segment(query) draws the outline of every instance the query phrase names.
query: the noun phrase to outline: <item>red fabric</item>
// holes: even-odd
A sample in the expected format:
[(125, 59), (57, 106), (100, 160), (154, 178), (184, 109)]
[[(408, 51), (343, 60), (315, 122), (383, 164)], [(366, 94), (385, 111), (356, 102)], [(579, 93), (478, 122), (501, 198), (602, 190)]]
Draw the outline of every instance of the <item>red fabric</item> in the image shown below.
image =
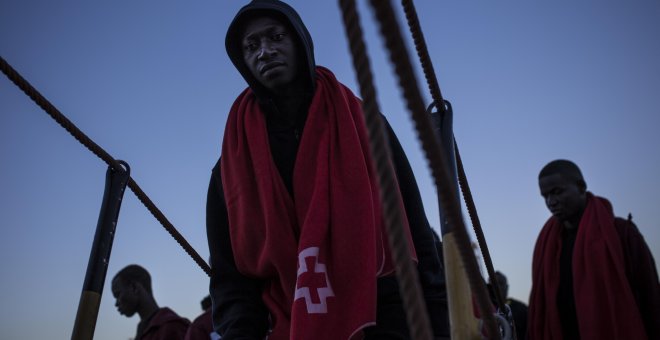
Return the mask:
[(149, 322), (139, 340), (178, 340), (183, 339), (190, 324), (189, 320), (179, 316), (169, 308), (165, 307), (159, 309)]
[[(622, 245), (614, 225), (615, 220), (610, 202), (605, 199), (588, 193), (588, 202), (579, 226), (572, 259), (573, 285), (579, 330), (581, 339), (647, 339), (640, 314), (635, 302), (630, 286), (627, 280)], [(533, 280), (529, 309), (529, 335), (531, 340), (544, 339), (562, 339), (561, 326), (557, 305), (557, 294), (560, 278), (559, 269), (562, 223), (552, 216), (546, 223), (540, 234), (535, 247), (532, 272)]]
[[(245, 275), (263, 279), (265, 284), (262, 298), (270, 311), (272, 327), (271, 340), (306, 339), (347, 339), (354, 335), (360, 337), (360, 329), (376, 322), (376, 277), (394, 272), (384, 230), (376, 176), (372, 164), (360, 101), (325, 68), (317, 67), (316, 94), (310, 106), (306, 123), (299, 147), (293, 177), (294, 203), (285, 186), (271, 157), (264, 115), (251, 89), (244, 91), (235, 102), (229, 115), (223, 143), (221, 167), (230, 227), (231, 241), (238, 270)], [(311, 287), (308, 292), (313, 303), (326, 302), (327, 311), (321, 308), (314, 313), (309, 313), (303, 287)], [(324, 288), (328, 296), (324, 299), (319, 298), (317, 288)]]
[(196, 318), (194, 320), (189, 327), (185, 335), (184, 340), (211, 340), (211, 335), (214, 331), (212, 321), (212, 313), (210, 308)]

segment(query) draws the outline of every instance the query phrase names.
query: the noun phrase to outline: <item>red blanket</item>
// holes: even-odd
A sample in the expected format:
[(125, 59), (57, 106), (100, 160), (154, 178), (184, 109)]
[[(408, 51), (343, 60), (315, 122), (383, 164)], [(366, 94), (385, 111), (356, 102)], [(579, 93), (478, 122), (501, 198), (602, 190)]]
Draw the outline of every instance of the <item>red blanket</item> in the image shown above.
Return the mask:
[[(579, 226), (572, 259), (573, 283), (578, 325), (581, 339), (646, 339), (643, 323), (626, 276), (623, 249), (614, 225), (614, 217), (611, 205), (608, 200), (588, 193), (588, 202)], [(561, 325), (557, 305), (557, 294), (560, 280), (559, 267), (562, 223), (552, 216), (546, 223), (541, 232), (535, 248), (532, 268), (533, 282), (529, 308), (529, 335), (531, 340), (544, 339), (562, 339)]]
[(190, 321), (178, 315), (168, 307), (163, 307), (158, 310), (155, 315), (153, 315), (144, 330), (141, 336), (137, 336), (141, 340), (174, 340), (183, 339), (190, 324)]
[(376, 176), (372, 164), (360, 101), (325, 68), (317, 67), (316, 92), (311, 104), (297, 155), (293, 179), (294, 201), (289, 194), (271, 156), (264, 114), (251, 90), (244, 91), (235, 102), (229, 115), (223, 143), (221, 168), (229, 219), (231, 240), (237, 267), (242, 274), (264, 280), (265, 285), (262, 297), (271, 314), (272, 332), (268, 338), (272, 340), (305, 339), (339, 339), (360, 338), (361, 329), (376, 322), (376, 277), (393, 273), (393, 267), (384, 229)]

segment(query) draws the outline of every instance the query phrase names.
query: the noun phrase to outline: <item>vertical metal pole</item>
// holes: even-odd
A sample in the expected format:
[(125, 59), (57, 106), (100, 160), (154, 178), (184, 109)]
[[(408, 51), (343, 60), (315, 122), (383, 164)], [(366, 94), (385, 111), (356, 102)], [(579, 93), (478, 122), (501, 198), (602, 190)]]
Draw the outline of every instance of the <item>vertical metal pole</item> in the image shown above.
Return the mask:
[[(440, 206), (440, 217), (447, 292), (450, 324), (451, 328), (451, 338), (462, 339), (480, 339), (478, 321), (472, 312), (473, 308), (469, 281), (466, 272), (461, 266), (461, 259), (454, 233), (455, 226), (449, 225), (447, 215)], [(435, 132), (446, 155), (449, 168), (448, 171), (452, 181), (446, 184), (452, 186), (457, 199), (460, 203), (457, 173), (453, 128), (453, 111), (451, 105), (447, 100), (442, 103), (434, 103), (427, 109), (433, 122)], [(443, 109), (435, 105), (446, 105)], [(437, 110), (432, 111), (434, 105)]]
[(122, 199), (127, 184), (130, 177), (130, 168), (126, 162), (118, 161), (126, 169), (114, 169), (109, 166), (106, 175), (106, 183), (103, 200), (88, 264), (82, 292), (72, 334), (71, 340), (91, 340), (93, 337), (110, 255)]
[[(447, 100), (442, 103), (433, 103), (426, 109), (429, 113), (433, 126), (442, 148), (446, 155), (449, 168), (448, 171), (452, 181), (446, 184), (452, 186), (457, 199), (460, 203), (455, 153), (453, 129), (453, 111), (451, 105)], [(454, 226), (449, 225), (445, 214), (440, 207), (441, 232), (443, 235), (453, 231)], [(436, 105), (444, 105), (444, 107), (439, 107)], [(436, 110), (432, 110), (435, 106)]]

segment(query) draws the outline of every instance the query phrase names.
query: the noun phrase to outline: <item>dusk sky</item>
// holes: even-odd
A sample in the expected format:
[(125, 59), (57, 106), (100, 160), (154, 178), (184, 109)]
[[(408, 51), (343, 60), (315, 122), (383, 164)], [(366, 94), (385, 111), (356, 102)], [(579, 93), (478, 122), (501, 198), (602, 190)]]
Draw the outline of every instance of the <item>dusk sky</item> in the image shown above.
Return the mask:
[[(660, 255), (659, 199), (660, 148), (660, 0), (461, 1), (419, 1), (415, 2), (443, 94), (454, 105), (454, 130), (495, 267), (510, 278), (510, 295), (527, 303), (531, 284), (531, 257), (538, 233), (549, 216), (537, 187), (537, 173), (547, 162), (559, 158), (571, 159), (581, 167), (589, 190), (612, 201), (617, 216), (632, 216), (658, 262)], [(205, 205), (210, 171), (220, 155), (221, 141), (229, 107), (246, 85), (229, 60), (224, 49), (225, 32), (236, 11), (248, 1), (117, 1), (105, 2), (29, 0), (0, 0), (0, 55), (94, 141), (116, 158), (129, 162), (132, 177), (204, 259), (209, 257), (205, 227)], [(0, 78), (0, 229), (0, 339), (70, 339), (103, 194), (107, 165), (77, 142), (2, 74)], [(208, 278), (128, 189), (122, 205), (94, 339), (128, 339), (134, 337), (139, 317), (126, 318), (117, 313), (109, 286), (112, 276), (125, 265), (137, 263), (150, 270), (156, 302), (192, 320), (201, 312), (200, 301), (208, 292)], [(395, 130), (413, 166), (431, 225), (439, 229), (436, 190), (366, 0), (359, 3), (381, 108)], [(314, 39), (317, 64), (330, 68), (340, 80), (359, 95), (337, 1), (289, 1), (299, 12)], [(430, 103), (423, 74), (418, 73), (419, 86)]]

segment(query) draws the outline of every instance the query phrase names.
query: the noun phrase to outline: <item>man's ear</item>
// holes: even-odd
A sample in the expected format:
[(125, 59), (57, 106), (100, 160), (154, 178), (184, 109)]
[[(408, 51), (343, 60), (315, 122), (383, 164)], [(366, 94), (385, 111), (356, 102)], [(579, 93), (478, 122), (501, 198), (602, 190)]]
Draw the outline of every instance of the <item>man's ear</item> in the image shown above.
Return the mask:
[(133, 294), (138, 294), (141, 292), (142, 286), (137, 282), (133, 281), (128, 283), (129, 288)]
[(146, 291), (146, 290), (143, 285), (139, 282), (136, 282), (134, 283), (137, 291), (141, 293), (147, 292)]
[(580, 191), (580, 193), (585, 194), (587, 190), (587, 186), (585, 181), (583, 180), (578, 180), (578, 187)]

